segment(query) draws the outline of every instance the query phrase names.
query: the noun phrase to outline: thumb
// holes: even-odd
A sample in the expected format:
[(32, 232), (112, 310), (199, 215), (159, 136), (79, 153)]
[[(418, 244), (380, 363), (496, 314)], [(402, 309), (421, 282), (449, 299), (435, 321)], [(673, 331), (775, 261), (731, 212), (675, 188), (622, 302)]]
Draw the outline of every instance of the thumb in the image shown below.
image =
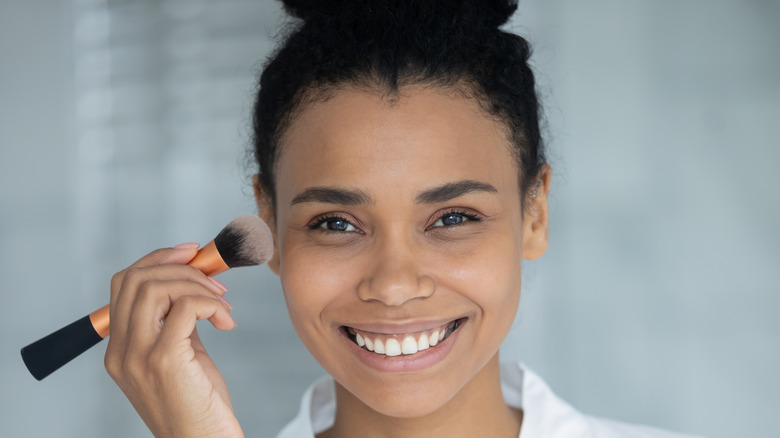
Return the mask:
[(163, 248), (153, 251), (135, 262), (131, 267), (147, 267), (164, 264), (185, 264), (194, 258), (200, 245), (197, 243), (192, 242), (177, 245), (171, 248)]
[(165, 264), (169, 263), (178, 264), (186, 264), (194, 258), (198, 251), (200, 244), (195, 242), (189, 242), (176, 245), (166, 251), (163, 249), (164, 253), (162, 255), (163, 258), (160, 264)]

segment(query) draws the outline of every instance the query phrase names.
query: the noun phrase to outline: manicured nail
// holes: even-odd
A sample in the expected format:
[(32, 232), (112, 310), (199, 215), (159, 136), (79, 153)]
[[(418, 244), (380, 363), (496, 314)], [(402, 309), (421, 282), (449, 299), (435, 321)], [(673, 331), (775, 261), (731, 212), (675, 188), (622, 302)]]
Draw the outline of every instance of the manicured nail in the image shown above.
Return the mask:
[(228, 289), (227, 288), (224, 284), (212, 277), (207, 277), (211, 282), (224, 292), (227, 292)]
[(218, 295), (214, 295), (227, 306), (228, 310), (232, 310), (233, 307), (231, 303), (224, 298)]
[(189, 242), (185, 243), (181, 243), (173, 247), (176, 249), (189, 249), (196, 248), (200, 247), (200, 244), (195, 242)]

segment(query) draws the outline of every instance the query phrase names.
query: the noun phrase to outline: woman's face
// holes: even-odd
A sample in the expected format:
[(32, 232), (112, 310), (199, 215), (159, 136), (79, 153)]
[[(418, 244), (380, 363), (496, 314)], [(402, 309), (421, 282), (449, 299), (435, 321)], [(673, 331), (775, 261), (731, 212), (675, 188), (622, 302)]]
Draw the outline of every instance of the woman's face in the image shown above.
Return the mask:
[(483, 115), (475, 101), (419, 86), (402, 88), (400, 98), (392, 104), (377, 93), (355, 89), (339, 90), (328, 101), (309, 104), (289, 126), (277, 168), (276, 253), (270, 267), (279, 273), (293, 327), (318, 362), (348, 391), (376, 411), (393, 416), (419, 416), (431, 412), (450, 400), (494, 356), (513, 322), (520, 294), (521, 259), (539, 257), (547, 243), (546, 203), (529, 205), (523, 218), (517, 166), (511, 154), (503, 125)]

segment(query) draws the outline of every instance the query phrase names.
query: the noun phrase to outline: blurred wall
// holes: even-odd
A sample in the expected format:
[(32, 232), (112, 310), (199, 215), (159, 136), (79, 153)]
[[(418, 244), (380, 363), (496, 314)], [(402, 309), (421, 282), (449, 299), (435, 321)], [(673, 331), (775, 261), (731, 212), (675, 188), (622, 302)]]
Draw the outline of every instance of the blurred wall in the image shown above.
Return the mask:
[(780, 406), (780, 349), (780, 320), (773, 315), (780, 306), (780, 233), (775, 225), (780, 217), (780, 173), (777, 169), (780, 142), (772, 131), (780, 119), (780, 1), (603, 1), (588, 2), (567, 1), (523, 2), (516, 30), (529, 33), (536, 44), (535, 63), (542, 82), (554, 172), (553, 209), (549, 252), (531, 268), (511, 351), (539, 370), (566, 399), (591, 413), (720, 437), (765, 437), (778, 435), (769, 421)]
[[(585, 412), (711, 436), (771, 436), (771, 416), (780, 406), (778, 334), (780, 321), (771, 314), (779, 305), (777, 266), (780, 262), (778, 173), (773, 167), (780, 157), (772, 130), (780, 118), (779, 4), (767, 1), (555, 1), (524, 1), (509, 28), (529, 37), (535, 47), (534, 59), (547, 118), (547, 136), (554, 173), (550, 249), (542, 259), (525, 265), (523, 297), (518, 319), (502, 353), (506, 359), (520, 359), (544, 377), (557, 393)], [(248, 183), (245, 150), (254, 79), (283, 19), (276, 1), (43, 1), (3, 0), (0, 4), (0, 237), (1, 254), (0, 407), (4, 436), (150, 436), (101, 366), (105, 342), (40, 383), (24, 370), (18, 351), (24, 345), (106, 303), (109, 276), (153, 248), (194, 240), (204, 242), (234, 216), (255, 211)], [(229, 383), (239, 418), (248, 436), (271, 436), (297, 412), (299, 394), (321, 371), (298, 341), (287, 320), (278, 280), (265, 267), (224, 273), (239, 328), (226, 335), (203, 325), (203, 339)]]

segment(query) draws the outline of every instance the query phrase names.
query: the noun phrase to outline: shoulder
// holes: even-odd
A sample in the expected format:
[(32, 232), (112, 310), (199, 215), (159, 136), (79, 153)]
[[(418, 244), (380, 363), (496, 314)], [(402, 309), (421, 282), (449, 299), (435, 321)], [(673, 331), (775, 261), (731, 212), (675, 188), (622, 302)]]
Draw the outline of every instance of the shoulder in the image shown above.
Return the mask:
[[(507, 405), (524, 410), (524, 415), (520, 438), (702, 438), (695, 436), (671, 432), (647, 426), (626, 423), (587, 415), (582, 413), (556, 395), (542, 379), (522, 364), (518, 363), (503, 363), (501, 369), (502, 388)], [(326, 376), (313, 383), (302, 397), (299, 414), (279, 433), (276, 438), (313, 438), (315, 434), (327, 429), (332, 426), (335, 414), (335, 395), (332, 378)]]
[(301, 400), (299, 411), (295, 418), (282, 429), (277, 436), (277, 438), (313, 438), (316, 434), (325, 430), (332, 426), (335, 415), (335, 407), (336, 403), (333, 379), (329, 376), (324, 376), (313, 383), (306, 391)]
[(632, 424), (591, 416), (581, 412), (555, 394), (541, 378), (521, 363), (503, 363), (502, 368), (502, 388), (508, 405), (522, 409), (524, 415), (520, 438), (645, 438), (697, 438), (692, 436), (667, 431), (647, 426)]

